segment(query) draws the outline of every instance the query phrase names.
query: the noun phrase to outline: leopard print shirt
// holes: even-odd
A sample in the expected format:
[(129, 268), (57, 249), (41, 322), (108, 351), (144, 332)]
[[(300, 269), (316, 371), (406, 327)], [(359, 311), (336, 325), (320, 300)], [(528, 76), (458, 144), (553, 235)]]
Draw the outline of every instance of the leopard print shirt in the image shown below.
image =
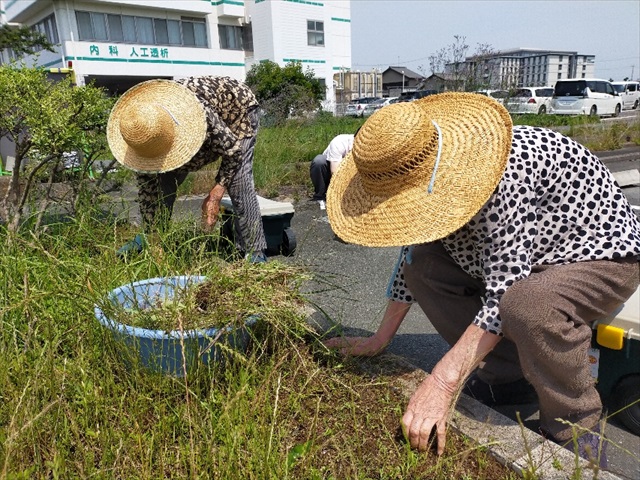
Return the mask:
[(222, 157), (221, 163), (216, 180), (220, 185), (227, 187), (239, 169), (242, 161), (242, 155), (241, 140), (258, 134), (252, 126), (248, 113), (259, 107), (254, 95), (248, 86), (230, 77), (209, 76), (181, 78), (175, 81), (192, 91), (200, 101), (205, 109), (208, 126), (205, 140), (200, 150), (196, 154), (184, 167), (189, 171), (196, 171)]

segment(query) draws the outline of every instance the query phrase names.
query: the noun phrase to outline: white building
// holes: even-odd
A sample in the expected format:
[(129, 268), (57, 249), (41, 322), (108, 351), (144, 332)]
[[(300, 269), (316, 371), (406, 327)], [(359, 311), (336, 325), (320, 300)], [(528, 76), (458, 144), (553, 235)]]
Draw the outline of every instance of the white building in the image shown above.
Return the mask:
[(526, 86), (553, 86), (557, 80), (569, 78), (586, 78), (593, 77), (595, 73), (595, 56), (583, 54), (573, 51), (566, 51), (518, 48), (518, 49), (508, 50), (490, 53), (481, 57), (469, 57), (465, 59), (465, 68), (475, 73), (477, 83), (482, 84), (486, 88), (510, 88)]
[[(308, 66), (327, 87), (325, 107), (332, 108), (335, 104), (333, 73), (351, 68), (351, 37), (350, 0), (128, 0), (1, 0), (0, 5), (1, 23), (13, 23), (32, 26), (47, 36), (51, 43), (57, 44), (55, 53), (41, 51), (36, 61), (38, 65), (55, 68), (73, 68), (78, 85), (91, 81), (120, 93), (135, 84), (151, 78), (173, 79), (195, 75), (227, 75), (243, 81), (247, 71), (256, 62), (270, 60), (283, 66), (292, 61), (300, 62), (305, 70)], [(9, 51), (2, 60), (8, 61)]]

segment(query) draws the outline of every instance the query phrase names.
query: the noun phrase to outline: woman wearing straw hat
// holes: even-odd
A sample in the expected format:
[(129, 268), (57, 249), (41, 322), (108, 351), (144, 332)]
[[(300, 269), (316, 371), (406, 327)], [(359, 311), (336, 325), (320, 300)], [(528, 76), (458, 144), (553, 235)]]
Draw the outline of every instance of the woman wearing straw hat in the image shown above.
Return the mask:
[(350, 153), (332, 179), (327, 196), (328, 219), (335, 233), (344, 241), (367, 246), (402, 246), (400, 257), (389, 284), (387, 309), (377, 332), (371, 337), (335, 337), (325, 343), (350, 355), (376, 355), (387, 346), (415, 301), (451, 347), (411, 397), (401, 423), (413, 448), (426, 449), (432, 429), (436, 429), (438, 454), (444, 451), (446, 422), (460, 390), (490, 405), (523, 403), (538, 395), (541, 430), (553, 440), (572, 447), (573, 427), (577, 430), (580, 456), (597, 456), (603, 466), (607, 465), (599, 428), (602, 406), (587, 359), (594, 322), (617, 309), (638, 287), (640, 249), (640, 223), (607, 168), (584, 147), (551, 130), (513, 125), (507, 110), (494, 100), (472, 93), (444, 93), (417, 101), (388, 106), (372, 115), (361, 128)]
[[(228, 190), (238, 220), (240, 233), (239, 247), (252, 262), (265, 262), (266, 243), (259, 205), (253, 179), (253, 156), (258, 126), (258, 103), (250, 89), (245, 85), (229, 77), (204, 76), (173, 80), (153, 80), (140, 83), (127, 91), (114, 106), (109, 118), (107, 132), (109, 145), (114, 156), (122, 165), (137, 172), (139, 204), (145, 230), (160, 226), (169, 221), (175, 200), (177, 188), (186, 178), (188, 173), (199, 169), (222, 158), (215, 185), (202, 204), (203, 224), (209, 230), (216, 222), (224, 190)], [(119, 249), (118, 256), (141, 251), (145, 245), (144, 237), (139, 235)]]

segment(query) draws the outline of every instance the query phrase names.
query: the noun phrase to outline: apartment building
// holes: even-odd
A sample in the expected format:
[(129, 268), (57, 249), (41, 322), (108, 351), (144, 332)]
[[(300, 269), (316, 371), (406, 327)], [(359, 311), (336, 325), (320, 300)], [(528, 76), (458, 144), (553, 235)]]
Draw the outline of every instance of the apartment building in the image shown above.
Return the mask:
[(557, 80), (569, 78), (584, 78), (593, 77), (595, 72), (595, 56), (583, 54), (573, 51), (562, 51), (520, 48), (490, 53), (486, 55), (466, 58), (464, 66), (467, 72), (472, 73), (477, 84), (482, 85), (486, 88), (492, 88), (505, 89), (526, 86), (543, 86), (554, 85)]
[[(33, 26), (57, 46), (55, 52), (42, 51), (31, 61), (37, 65), (56, 68), (72, 68), (79, 86), (92, 81), (117, 94), (142, 81), (155, 78), (173, 79), (195, 75), (224, 75), (243, 80), (253, 63), (269, 60), (283, 66), (295, 60), (311, 70), (327, 86), (325, 108), (330, 110), (335, 107), (334, 73), (351, 69), (351, 39), (350, 0), (128, 0), (2, 0), (0, 4), (1, 22)], [(7, 61), (12, 52), (5, 52), (2, 61)]]

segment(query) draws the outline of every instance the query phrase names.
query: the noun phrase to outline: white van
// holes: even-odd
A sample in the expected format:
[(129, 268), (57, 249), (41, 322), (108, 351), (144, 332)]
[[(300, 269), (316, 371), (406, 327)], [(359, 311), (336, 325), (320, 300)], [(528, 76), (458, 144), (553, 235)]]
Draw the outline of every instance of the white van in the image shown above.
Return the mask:
[(554, 114), (603, 116), (607, 115), (618, 116), (622, 108), (621, 98), (609, 81), (601, 79), (566, 79), (556, 81), (553, 96), (548, 113)]
[(637, 109), (640, 102), (640, 83), (636, 81), (618, 81), (616, 82), (612, 82), (613, 88), (617, 91), (621, 98), (622, 108), (625, 109)]

